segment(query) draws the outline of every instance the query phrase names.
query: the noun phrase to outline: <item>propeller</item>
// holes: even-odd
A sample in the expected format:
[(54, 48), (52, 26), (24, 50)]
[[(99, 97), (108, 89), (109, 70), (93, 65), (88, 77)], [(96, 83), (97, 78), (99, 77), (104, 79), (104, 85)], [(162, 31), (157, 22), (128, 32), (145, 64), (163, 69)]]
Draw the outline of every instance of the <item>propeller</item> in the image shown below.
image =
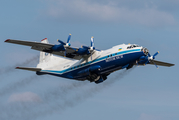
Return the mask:
[(92, 59), (92, 53), (94, 49), (95, 51), (94, 42), (94, 37), (91, 37), (91, 46), (90, 47), (88, 46), (83, 46), (80, 48), (76, 49), (76, 52), (80, 55), (86, 55), (84, 54), (88, 55), (91, 54), (91, 61)]
[(69, 34), (69, 37), (68, 35), (66, 46), (71, 46), (70, 42), (71, 36), (71, 34)]
[(91, 40), (91, 45), (90, 49), (93, 50), (95, 49), (94, 44), (94, 37), (92, 35)]
[(92, 35), (91, 40), (91, 46), (90, 48), (91, 52), (90, 50), (91, 57), (91, 61), (92, 59), (92, 53), (94, 49), (95, 51), (94, 42), (94, 37)]
[(157, 69), (158, 67), (153, 60), (155, 59), (155, 58), (159, 53), (159, 51), (157, 52), (152, 56), (151, 56), (149, 52), (147, 58), (148, 59), (145, 63), (145, 65), (150, 62), (152, 62), (156, 67)]
[(65, 43), (62, 41), (58, 39), (56, 40), (63, 45), (70, 46), (72, 45), (70, 43), (71, 35), (70, 33), (67, 39), (67, 43)]
[(152, 63), (156, 66), (157, 69), (159, 67), (155, 64), (154, 60), (155, 58), (159, 53), (160, 52), (156, 52), (152, 57), (149, 52), (148, 55), (149, 56), (141, 56), (140, 59), (142, 61), (136, 61), (137, 66), (139, 64), (144, 64), (145, 65), (151, 62)]
[(64, 51), (64, 57), (66, 57), (66, 50), (64, 46), (69, 47), (72, 45), (70, 43), (71, 35), (70, 33), (67, 39), (67, 43), (65, 43), (62, 41), (58, 39), (56, 40), (63, 45), (65, 53)]

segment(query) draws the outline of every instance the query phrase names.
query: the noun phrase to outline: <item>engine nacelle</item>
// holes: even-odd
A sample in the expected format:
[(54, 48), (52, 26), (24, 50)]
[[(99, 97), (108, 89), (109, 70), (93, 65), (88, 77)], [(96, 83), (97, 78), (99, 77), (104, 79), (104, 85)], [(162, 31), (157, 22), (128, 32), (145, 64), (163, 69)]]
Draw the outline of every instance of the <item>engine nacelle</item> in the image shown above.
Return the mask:
[(146, 59), (146, 56), (142, 56), (138, 59), (142, 60)]
[(144, 59), (139, 61), (138, 64), (144, 64), (148, 61), (148, 57), (147, 57)]
[(61, 44), (57, 45), (54, 45), (51, 49), (54, 51), (65, 51), (65, 49), (63, 45)]
[(76, 50), (76, 53), (80, 55), (87, 55), (85, 54), (89, 55), (90, 53), (88, 49), (89, 48), (84, 47), (82, 48), (80, 48)]

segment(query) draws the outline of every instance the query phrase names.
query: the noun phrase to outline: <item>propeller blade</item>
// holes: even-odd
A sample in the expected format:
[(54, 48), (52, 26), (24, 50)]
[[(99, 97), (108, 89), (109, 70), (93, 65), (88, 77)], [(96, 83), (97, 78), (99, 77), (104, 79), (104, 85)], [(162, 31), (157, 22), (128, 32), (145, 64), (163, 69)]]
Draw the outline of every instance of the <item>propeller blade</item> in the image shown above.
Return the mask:
[(157, 70), (158, 68), (158, 66), (156, 65), (154, 61), (151, 62), (156, 66)]
[(67, 44), (62, 41), (58, 39), (56, 40), (63, 45), (65, 45)]
[(151, 57), (150, 53), (148, 53), (148, 56)]
[[(89, 49), (94, 50), (95, 49), (94, 44), (94, 37), (92, 35), (91, 40), (91, 48)], [(93, 51), (90, 52), (91, 56), (91, 61), (92, 59), (92, 53)]]
[(91, 40), (91, 47), (94, 47), (94, 37), (92, 35)]
[(160, 51), (156, 52), (153, 56), (154, 57), (160, 53), (158, 52)]
[(90, 50), (93, 50), (91, 51), (95, 50), (94, 43), (94, 37), (91, 37), (91, 45)]
[(69, 43), (71, 38), (71, 34), (70, 33), (67, 39), (67, 43)]

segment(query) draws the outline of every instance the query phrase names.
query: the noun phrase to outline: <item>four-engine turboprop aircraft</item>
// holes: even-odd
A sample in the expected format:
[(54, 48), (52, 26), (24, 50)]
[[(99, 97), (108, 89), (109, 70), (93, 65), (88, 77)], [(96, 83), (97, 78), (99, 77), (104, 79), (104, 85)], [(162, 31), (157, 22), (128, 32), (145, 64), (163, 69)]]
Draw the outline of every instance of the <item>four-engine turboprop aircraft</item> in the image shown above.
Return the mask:
[(135, 44), (127, 44), (129, 45), (124, 44), (118, 45), (106, 50), (99, 50), (95, 49), (94, 44), (94, 39), (95, 38), (91, 37), (91, 45), (90, 47), (86, 46), (82, 46), (81, 48), (71, 47), (70, 41), (71, 35), (70, 33), (67, 40), (67, 44), (60, 40), (57, 40), (60, 44), (57, 45), (49, 44), (47, 38), (43, 39), (40, 44), (40, 42), (23, 41), (19, 40), (8, 39), (4, 42), (30, 46), (32, 49), (40, 51), (40, 58), (39, 63), (36, 68), (20, 67), (15, 68), (24, 70), (35, 71), (37, 75), (49, 74), (70, 79), (80, 80), (81, 81), (88, 80), (91, 82), (100, 83), (107, 79), (107, 76), (111, 73), (118, 70), (126, 68), (126, 69), (130, 69), (131, 68), (135, 65), (143, 65), (150, 64), (155, 65), (158, 69), (158, 65), (161, 66), (165, 66), (169, 67), (175, 65), (173, 64), (167, 63), (154, 60), (156, 56), (159, 52), (156, 52), (152, 57), (150, 54), (147, 48), (142, 47)]

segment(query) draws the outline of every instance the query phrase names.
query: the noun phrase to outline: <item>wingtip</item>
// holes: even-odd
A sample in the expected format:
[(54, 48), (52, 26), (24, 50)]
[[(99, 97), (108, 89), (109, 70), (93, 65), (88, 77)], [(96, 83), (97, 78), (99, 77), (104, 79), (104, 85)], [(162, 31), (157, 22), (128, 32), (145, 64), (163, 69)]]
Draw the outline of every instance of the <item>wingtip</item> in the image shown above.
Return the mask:
[(14, 68), (17, 69), (19, 69), (19, 67)]
[(3, 42), (7, 42), (11, 39), (8, 39)]

